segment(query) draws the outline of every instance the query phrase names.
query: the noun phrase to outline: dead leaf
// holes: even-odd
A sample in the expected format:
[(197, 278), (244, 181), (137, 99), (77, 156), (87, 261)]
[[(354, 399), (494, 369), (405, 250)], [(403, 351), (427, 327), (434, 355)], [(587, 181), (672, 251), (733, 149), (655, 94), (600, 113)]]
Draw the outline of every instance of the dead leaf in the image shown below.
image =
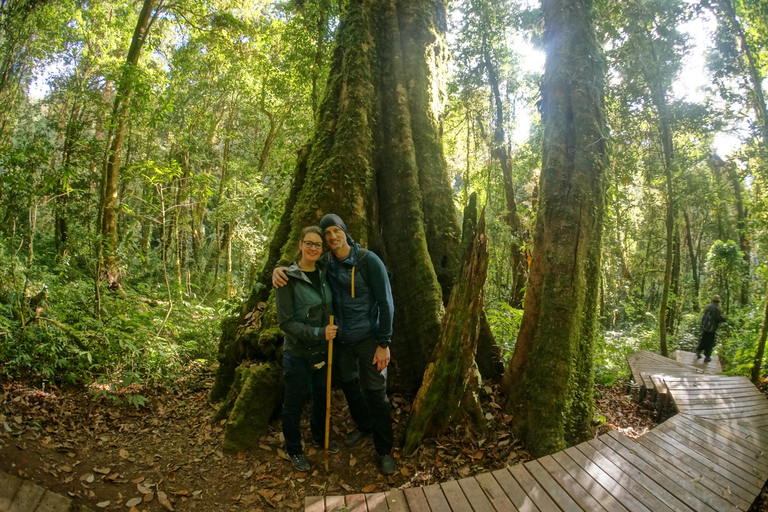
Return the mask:
[(131, 456), (130, 455), (128, 451), (124, 449), (120, 449), (119, 452), (119, 456), (123, 459), (127, 459)]
[(406, 477), (410, 477), (411, 475), (411, 474), (410, 470), (406, 467), (402, 467), (400, 471), (401, 474)]
[(64, 465), (57, 468), (62, 472), (68, 473), (72, 472), (72, 468), (68, 466)]
[(144, 503), (148, 503), (152, 501), (154, 498), (154, 492), (149, 492), (144, 495), (143, 500)]
[(135, 507), (141, 503), (142, 502), (142, 498), (133, 498), (129, 500), (125, 503), (126, 506), (131, 508)]
[(701, 474), (700, 476), (699, 476), (695, 478), (690, 481), (692, 483), (698, 483), (702, 478)]
[(248, 471), (243, 475), (244, 479), (248, 479), (253, 475), (254, 471), (253, 469), (252, 469)]
[(483, 450), (477, 450), (472, 456), (472, 457), (474, 460), (478, 460), (482, 459), (485, 453)]
[(111, 469), (109, 468), (98, 468), (94, 467), (93, 470), (96, 473), (103, 475), (108, 475), (111, 471)]
[(170, 512), (174, 512), (174, 509), (167, 496), (165, 492), (161, 491), (158, 491), (157, 495), (158, 501), (160, 504)]
[(131, 483), (138, 484), (142, 483), (145, 479), (144, 475), (133, 480), (131, 480)]
[(145, 495), (151, 492), (151, 489), (147, 486), (143, 485), (140, 483), (138, 484), (137, 485), (137, 490), (141, 493)]
[(111, 501), (104, 501), (96, 504), (96, 506), (100, 508), (104, 508), (108, 507), (111, 503)]
[(289, 461), (290, 461), (290, 458), (289, 457), (282, 449), (278, 448), (277, 451), (278, 456), (283, 459)]
[(372, 484), (361, 488), (361, 492), (366, 493), (371, 493), (375, 491), (377, 487), (377, 485), (376, 484)]

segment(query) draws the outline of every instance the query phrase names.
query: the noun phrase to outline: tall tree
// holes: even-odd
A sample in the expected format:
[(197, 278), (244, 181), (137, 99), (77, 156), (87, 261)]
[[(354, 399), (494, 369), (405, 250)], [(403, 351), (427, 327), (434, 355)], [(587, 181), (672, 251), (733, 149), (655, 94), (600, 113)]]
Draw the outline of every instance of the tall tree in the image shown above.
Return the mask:
[(119, 172), (121, 164), (122, 151), (129, 111), (129, 106), (137, 77), (137, 67), (142, 48), (147, 38), (152, 24), (159, 14), (163, 0), (159, 0), (156, 10), (154, 6), (155, 0), (144, 0), (136, 25), (117, 89), (110, 120), (111, 126), (107, 153), (104, 164), (101, 192), (101, 204), (99, 213), (101, 242), (100, 247), (100, 255), (104, 260), (104, 268), (107, 274), (110, 288), (120, 288), (120, 274), (117, 253), (117, 213)]
[(509, 396), (507, 409), (514, 413), (513, 428), (535, 457), (554, 452), (589, 436), (593, 407), (593, 351), (599, 283), (602, 220), (604, 204), (604, 174), (607, 163), (607, 130), (604, 117), (604, 61), (594, 30), (592, 4), (590, 0), (543, 0), (544, 31), (546, 54), (545, 77), (542, 89), (542, 120), (544, 127), (541, 176), (533, 255), (522, 323), (513, 357), (504, 377), (503, 388)]
[[(393, 388), (416, 391), (439, 335), (444, 293), (450, 293), (455, 271), (460, 232), (442, 149), (441, 114), (445, 96), (443, 74), (446, 65), (445, 10), (442, 0), (343, 2), (325, 95), (320, 105), (314, 135), (307, 148), (300, 153), (293, 185), (283, 216), (270, 244), (270, 256), (258, 281), (268, 282), (272, 267), (282, 258), (287, 262), (295, 248), (295, 241), (304, 226), (317, 223), (322, 214), (332, 212), (341, 216), (355, 240), (381, 255), (390, 272), (396, 311), (389, 380)], [(223, 360), (212, 398), (229, 388), (238, 356), (230, 357), (234, 337), (229, 337), (226, 331), (219, 351)], [(263, 288), (252, 295), (237, 322), (245, 322), (245, 314), (270, 292)], [(244, 342), (264, 345), (265, 336)]]

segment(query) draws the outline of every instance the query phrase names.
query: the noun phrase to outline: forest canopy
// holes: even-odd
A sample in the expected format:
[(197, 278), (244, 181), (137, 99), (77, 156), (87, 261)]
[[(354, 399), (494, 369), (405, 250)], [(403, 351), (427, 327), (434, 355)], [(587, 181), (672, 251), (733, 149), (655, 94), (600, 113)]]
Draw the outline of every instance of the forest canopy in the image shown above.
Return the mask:
[[(439, 332), (441, 317), (458, 270), (463, 213), (473, 193), (484, 207), (489, 254), (483, 320), (506, 366), (525, 335), (530, 286), (561, 268), (536, 266), (535, 241), (558, 217), (549, 206), (570, 177), (546, 178), (556, 116), (547, 117), (557, 67), (544, 70), (555, 37), (545, 32), (546, 8), (530, 2), (494, 0), (412, 1), (387, 18), (387, 2), (369, 13), (333, 0), (296, 0), (289, 2), (153, 0), (119, 1), (6, 0), (0, 8), (0, 368), (5, 379), (23, 379), (55, 385), (85, 385), (118, 402), (141, 406), (143, 386), (168, 386), (193, 363), (216, 367), (219, 339), (230, 330), (266, 328), (271, 267), (295, 247), (297, 228), (334, 209), (345, 217), (355, 239), (377, 251), (392, 272), (396, 303), (396, 337), (434, 341), (403, 357), (396, 382), (415, 393)], [(669, 355), (677, 349), (694, 350), (700, 336), (699, 311), (717, 293), (728, 320), (719, 330), (717, 351), (729, 372), (761, 378), (767, 327), (768, 125), (765, 92), (768, 69), (768, 6), (759, 0), (636, 0), (582, 3), (595, 76), (605, 74), (589, 99), (574, 92), (572, 110), (600, 109), (591, 133), (601, 134), (593, 156), (600, 169), (585, 196), (596, 239), (586, 255), (584, 279), (595, 284), (579, 307), (591, 325), (581, 327), (595, 346), (581, 355), (581, 369), (591, 382), (608, 383), (629, 376), (623, 356), (641, 349)], [(408, 299), (408, 271), (430, 293)], [(401, 35), (388, 39), (373, 18), (388, 19)], [(412, 373), (405, 360), (422, 365)]]

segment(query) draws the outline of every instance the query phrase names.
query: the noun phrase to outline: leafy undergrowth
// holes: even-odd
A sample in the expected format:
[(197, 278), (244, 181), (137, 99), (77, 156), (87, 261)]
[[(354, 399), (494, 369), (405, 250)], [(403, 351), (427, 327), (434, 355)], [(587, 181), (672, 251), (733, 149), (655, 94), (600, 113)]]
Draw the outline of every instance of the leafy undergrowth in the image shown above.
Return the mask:
[[(275, 422), (253, 452), (231, 454), (220, 451), (224, 425), (209, 423), (216, 409), (205, 400), (213, 379), (212, 369), (195, 367), (173, 392), (142, 390), (148, 402), (140, 409), (116, 405), (112, 400), (94, 400), (92, 392), (30, 389), (17, 382), (4, 382), (0, 410), (0, 470), (31, 479), (96, 510), (122, 510), (133, 504), (140, 511), (302, 510), (304, 496), (379, 491), (441, 482), (526, 461), (532, 458), (509, 432), (510, 417), (503, 412), (503, 399), (494, 386), (487, 386), (484, 407), (489, 428), (479, 434), (459, 425), (438, 438), (428, 440), (415, 455), (406, 458), (396, 451), (399, 472), (387, 478), (377, 471), (371, 440), (331, 456), (329, 473), (323, 469), (323, 452), (307, 446), (306, 452), (313, 469), (307, 473), (296, 472), (284, 458), (279, 421)], [(604, 418), (601, 431), (616, 428), (633, 437), (654, 426), (648, 411), (630, 401), (621, 385), (598, 388), (598, 414)], [(340, 444), (345, 433), (353, 429), (340, 391), (333, 395), (332, 429)], [(392, 399), (397, 443), (402, 439), (411, 403), (397, 394)]]

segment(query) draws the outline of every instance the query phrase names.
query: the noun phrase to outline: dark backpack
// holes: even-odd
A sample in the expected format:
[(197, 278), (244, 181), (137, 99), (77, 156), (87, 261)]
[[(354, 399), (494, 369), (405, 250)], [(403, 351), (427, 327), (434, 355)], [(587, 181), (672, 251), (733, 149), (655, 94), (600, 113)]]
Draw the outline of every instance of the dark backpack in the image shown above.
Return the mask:
[(701, 324), (703, 331), (708, 332), (715, 332), (718, 325), (715, 317), (716, 313), (716, 308), (712, 307), (707, 307), (702, 315)]

